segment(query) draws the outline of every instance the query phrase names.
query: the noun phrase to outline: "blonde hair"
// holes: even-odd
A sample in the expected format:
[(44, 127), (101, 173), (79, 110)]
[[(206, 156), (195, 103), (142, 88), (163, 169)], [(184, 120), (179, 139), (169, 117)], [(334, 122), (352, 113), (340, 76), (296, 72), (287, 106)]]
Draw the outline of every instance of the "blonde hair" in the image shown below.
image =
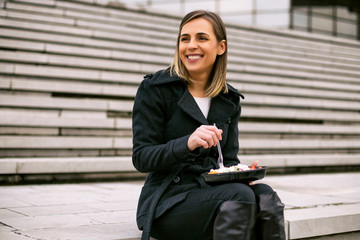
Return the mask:
[(227, 57), (227, 41), (225, 25), (221, 19), (218, 15), (212, 12), (201, 10), (197, 10), (187, 14), (182, 20), (180, 25), (179, 30), (177, 41), (176, 49), (173, 62), (170, 67), (170, 71), (171, 73), (175, 72), (178, 76), (182, 78), (189, 83), (193, 82), (185, 66), (182, 62), (179, 55), (179, 47), (181, 31), (184, 25), (189, 22), (195, 19), (199, 18), (203, 18), (209, 21), (213, 27), (214, 33), (219, 43), (223, 40), (225, 40), (225, 52), (221, 55), (217, 55), (210, 77), (210, 81), (208, 85), (205, 90), (205, 95), (209, 97), (214, 97), (218, 95), (223, 89), (226, 94), (228, 92), (228, 88), (226, 84)]

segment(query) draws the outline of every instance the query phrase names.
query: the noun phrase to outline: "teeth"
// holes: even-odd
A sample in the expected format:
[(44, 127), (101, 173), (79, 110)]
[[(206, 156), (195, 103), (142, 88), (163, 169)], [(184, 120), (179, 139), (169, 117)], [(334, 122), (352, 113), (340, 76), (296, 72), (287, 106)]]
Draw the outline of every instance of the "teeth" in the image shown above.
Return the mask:
[(189, 55), (188, 58), (191, 59), (198, 59), (201, 57), (198, 55)]

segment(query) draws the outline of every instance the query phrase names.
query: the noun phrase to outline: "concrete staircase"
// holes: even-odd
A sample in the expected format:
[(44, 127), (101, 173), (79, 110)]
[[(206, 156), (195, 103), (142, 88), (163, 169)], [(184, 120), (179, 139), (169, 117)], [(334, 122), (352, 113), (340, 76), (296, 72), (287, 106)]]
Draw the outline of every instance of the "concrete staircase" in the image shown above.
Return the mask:
[[(0, 11), (0, 164), (0, 174), (9, 174), (115, 172), (134, 171), (131, 162), (131, 114), (134, 96), (143, 75), (168, 66), (172, 60), (179, 21), (178, 17), (141, 12), (112, 5), (106, 5), (106, 1), (82, 1), (28, 0), (18, 1), (5, 1), (5, 8)], [(273, 169), (297, 169), (301, 167), (360, 166), (360, 42), (294, 32), (281, 32), (228, 25), (227, 29), (229, 37), (229, 52), (228, 81), (245, 95), (242, 118), (239, 124), (240, 134), (240, 145), (239, 155), (245, 164), (257, 158), (262, 165), (267, 165)]]
[[(52, 174), (53, 178), (77, 173), (89, 178), (93, 176), (136, 176), (131, 161), (131, 111), (136, 90), (144, 75), (166, 67), (171, 63), (180, 17), (143, 12), (114, 5), (107, 5), (107, 1), (65, 0), (12, 0), (6, 1), (0, 14), (0, 180), (8, 180), (15, 176), (14, 181), (30, 180), (32, 176), (40, 176)], [(228, 81), (246, 96), (243, 105), (242, 119), (239, 123), (240, 159), (246, 164), (258, 159), (261, 165), (268, 165), (271, 171), (299, 172), (302, 168), (331, 169), (360, 169), (360, 42), (308, 34), (228, 25), (229, 51)], [(332, 234), (335, 232), (325, 230), (317, 235), (290, 235), (289, 240)], [(344, 221), (354, 219), (354, 215), (346, 211), (339, 215)], [(335, 233), (351, 231), (337, 226)], [(310, 219), (303, 224), (312, 223)], [(295, 231), (303, 231), (301, 227)]]

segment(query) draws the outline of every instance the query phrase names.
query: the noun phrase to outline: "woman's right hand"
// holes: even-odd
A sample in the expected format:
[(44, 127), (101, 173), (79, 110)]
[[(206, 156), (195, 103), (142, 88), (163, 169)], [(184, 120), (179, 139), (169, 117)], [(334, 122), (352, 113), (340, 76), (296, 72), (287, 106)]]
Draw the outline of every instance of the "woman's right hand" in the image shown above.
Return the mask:
[(196, 129), (190, 136), (187, 143), (187, 146), (190, 151), (192, 151), (199, 147), (208, 148), (215, 146), (219, 140), (222, 140), (222, 136), (223, 131), (215, 126), (211, 125), (202, 125)]

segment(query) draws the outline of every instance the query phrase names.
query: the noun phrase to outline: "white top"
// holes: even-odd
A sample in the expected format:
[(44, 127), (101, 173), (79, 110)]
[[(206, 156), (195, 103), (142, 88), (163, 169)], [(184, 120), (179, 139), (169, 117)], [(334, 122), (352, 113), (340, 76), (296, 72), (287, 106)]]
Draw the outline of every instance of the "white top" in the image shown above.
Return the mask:
[(195, 100), (200, 109), (205, 117), (206, 118), (207, 118), (210, 107), (211, 101), (211, 97), (200, 98), (198, 97), (194, 97)]

